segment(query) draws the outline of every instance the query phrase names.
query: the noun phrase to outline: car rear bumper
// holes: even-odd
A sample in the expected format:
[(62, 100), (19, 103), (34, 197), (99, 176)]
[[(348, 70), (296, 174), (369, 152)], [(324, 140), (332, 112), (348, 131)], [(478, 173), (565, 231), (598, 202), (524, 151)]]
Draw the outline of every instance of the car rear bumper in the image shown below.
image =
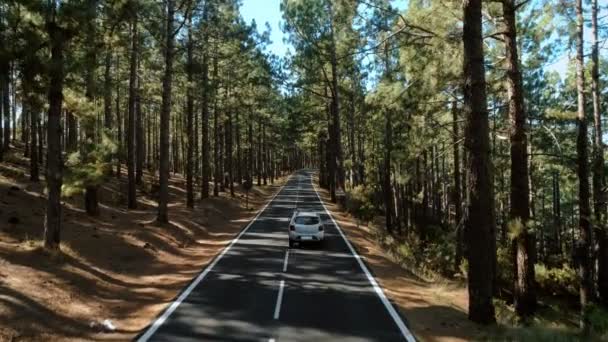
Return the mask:
[(320, 241), (324, 240), (324, 233), (323, 231), (317, 232), (319, 233), (307, 234), (295, 232), (290, 231), (289, 235), (289, 239), (292, 241)]

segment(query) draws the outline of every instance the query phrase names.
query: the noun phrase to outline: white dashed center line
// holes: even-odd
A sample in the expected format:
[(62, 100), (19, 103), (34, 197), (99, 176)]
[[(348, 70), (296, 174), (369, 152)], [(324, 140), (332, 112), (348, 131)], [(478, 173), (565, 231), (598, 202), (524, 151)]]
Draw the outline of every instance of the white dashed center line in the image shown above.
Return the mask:
[(284, 288), (285, 282), (284, 280), (281, 280), (275, 308), (274, 317), (275, 321), (279, 319), (281, 306)]
[(283, 265), (283, 272), (286, 272), (287, 270), (288, 261), (289, 253), (289, 249), (287, 249), (286, 252)]

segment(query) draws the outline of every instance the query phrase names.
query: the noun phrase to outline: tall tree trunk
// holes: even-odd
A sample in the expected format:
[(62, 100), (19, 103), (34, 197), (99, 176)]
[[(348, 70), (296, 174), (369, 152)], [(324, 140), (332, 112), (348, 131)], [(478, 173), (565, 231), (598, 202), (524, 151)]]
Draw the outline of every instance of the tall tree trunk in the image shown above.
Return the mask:
[[(121, 94), (120, 93), (120, 81), (116, 81), (116, 103), (115, 101), (116, 108), (116, 112), (117, 122), (116, 120), (117, 128), (117, 148), (116, 163), (117, 161), (116, 170), (116, 177), (120, 179), (121, 175), (121, 166), (123, 154), (123, 139), (122, 141), (123, 133), (123, 120), (121, 112), (120, 103)], [(120, 57), (121, 56), (117, 55), (116, 66), (115, 68), (116, 72), (116, 79), (119, 80), (120, 78)]]
[(34, 81), (36, 77), (34, 63), (37, 63), (32, 56), (27, 56), (22, 69), (22, 120), (26, 121), (29, 120), (29, 126), (28, 131), (34, 132), (29, 137), (29, 145), (32, 146), (32, 153), (30, 153), (30, 181), (35, 182), (39, 182), (39, 158), (37, 146), (38, 146), (38, 137), (36, 125), (39, 115), (39, 102), (33, 92)]
[(253, 113), (250, 113), (248, 120), (248, 156), (247, 173), (246, 175), (247, 181), (253, 184), (254, 152), (253, 128)]
[(266, 127), (266, 123), (262, 124), (262, 130), (261, 135), (262, 139), (261, 146), (262, 159), (261, 157), (262, 167), (263, 185), (267, 185), (268, 183), (267, 179), (268, 177), (268, 157), (267, 159), (268, 150), (267, 146)]
[(140, 65), (140, 60), (138, 57), (137, 78), (137, 85), (135, 99), (135, 170), (135, 185), (143, 185), (143, 173), (145, 146), (143, 122), (144, 118), (143, 117), (141, 91)]
[(39, 182), (39, 160), (41, 156), (38, 150), (38, 145), (42, 143), (38, 140), (39, 135), (38, 133), (39, 117), (38, 110), (37, 106), (34, 106), (32, 100), (30, 100), (27, 106), (28, 111), (30, 120), (31, 140), (30, 144), (31, 148), (30, 157), (30, 180), (34, 182)]
[(598, 20), (598, 0), (593, 0), (592, 5), (592, 52), (591, 56), (592, 60), (592, 89), (595, 133), (594, 148), (593, 187), (594, 207), (595, 219), (597, 227), (595, 229), (598, 246), (598, 256), (597, 285), (599, 298), (604, 304), (608, 304), (608, 237), (606, 233), (606, 224), (605, 220), (606, 206), (606, 202), (604, 190), (605, 185), (604, 170), (604, 148), (602, 139), (603, 135), (601, 117), (601, 88), (599, 74), (599, 53)]
[[(11, 73), (11, 62), (7, 53), (0, 57), (0, 113), (3, 114), (0, 118), (0, 120), (4, 119), (3, 129), (3, 133), (0, 137), (0, 142), (3, 146), (3, 150), (6, 151), (10, 148), (11, 132), (11, 120), (10, 95)], [(6, 17), (3, 6), (0, 10), (0, 26), (3, 31), (8, 31), (8, 25), (2, 17)], [(5, 42), (5, 32), (0, 31), (0, 45), (7, 48), (9, 42)], [(3, 151), (0, 151), (0, 162), (2, 159)]]
[(577, 122), (578, 126), (577, 147), (577, 174), (579, 181), (579, 222), (580, 236), (576, 248), (576, 256), (580, 279), (581, 328), (586, 332), (589, 328), (588, 315), (588, 307), (591, 303), (593, 295), (593, 281), (592, 277), (593, 267), (593, 261), (591, 255), (591, 250), (593, 238), (590, 220), (591, 215), (590, 202), (589, 175), (587, 137), (587, 123), (585, 115), (585, 89), (584, 66), (583, 28), (584, 24), (582, 0), (576, 0), (577, 27), (576, 44), (577, 51), (576, 60), (576, 81), (578, 96), (578, 103)]
[(215, 56), (214, 61), (213, 79), (214, 81), (214, 101), (213, 114), (214, 118), (213, 122), (214, 128), (214, 184), (213, 195), (218, 197), (221, 180), (221, 173), (220, 146), (220, 131), (219, 124), (218, 101), (219, 84), (218, 79), (218, 60)]
[[(87, 68), (86, 73), (86, 86), (85, 95), (90, 103), (94, 103), (96, 94), (95, 83), (95, 72), (97, 61), (96, 56), (97, 50), (95, 41), (96, 37), (96, 22), (95, 24), (96, 14), (97, 0), (88, 0), (87, 27), (87, 38), (90, 43), (86, 53)], [(86, 141), (84, 145), (85, 151), (85, 155), (84, 159), (85, 163), (90, 163), (95, 162), (91, 155), (95, 148), (95, 131), (96, 117), (95, 113), (88, 113), (88, 117), (84, 120)], [(85, 209), (88, 215), (94, 216), (98, 216), (100, 212), (98, 202), (98, 185), (94, 183), (92, 184), (86, 184), (84, 197), (85, 205)]]
[[(5, 83), (5, 75), (9, 73), (8, 66), (8, 56), (3, 53), (0, 57), (0, 127), (3, 119), (5, 110), (3, 101), (4, 88), (8, 86)], [(4, 8), (0, 5), (0, 46), (5, 47), (9, 43), (5, 41), (5, 34), (4, 30), (8, 25), (4, 22), (6, 16), (3, 10)], [(3, 161), (5, 148), (4, 143), (4, 132), (1, 126), (0, 129), (0, 162)]]
[[(104, 132), (107, 137), (111, 137), (113, 121), (112, 114), (112, 78), (111, 74), (112, 58), (112, 50), (109, 44), (106, 48), (104, 79), (104, 123), (103, 121)], [(106, 162), (109, 164), (106, 170), (106, 174), (111, 175), (112, 171), (110, 164), (112, 161), (112, 155), (108, 155)]]
[(174, 5), (174, 0), (166, 0), (167, 12), (166, 25), (165, 65), (163, 83), (160, 128), (160, 155), (159, 196), (157, 222), (168, 223), (169, 219), (168, 213), (169, 191), (168, 187), (169, 175), (169, 138), (170, 126), (171, 104), (171, 98), (173, 71), (174, 47), (174, 16), (175, 12)]
[(233, 148), (232, 144), (233, 140), (232, 134), (233, 136), (232, 117), (231, 108), (229, 108), (227, 113), (226, 132), (226, 160), (227, 176), (227, 180), (230, 191), (231, 197), (235, 196), (234, 190), (233, 171)]
[(557, 171), (552, 175), (553, 183), (552, 195), (553, 205), (553, 224), (554, 228), (551, 233), (551, 237), (549, 247), (549, 253), (552, 255), (557, 255), (561, 253), (561, 247), (560, 238), (562, 222), (561, 217), (561, 207), (559, 174)]
[[(66, 114), (67, 118), (68, 134), (68, 146), (67, 150), (70, 152), (75, 152), (78, 147), (78, 133), (77, 122), (76, 118), (73, 113), (68, 110)], [(29, 126), (26, 134), (29, 135)]]
[[(22, 110), (20, 119), (21, 129), (21, 141), (24, 145), (24, 156), (27, 157), (28, 149), (29, 142), (28, 141), (29, 138), (27, 132), (27, 112), (26, 112)], [(66, 114), (66, 133), (67, 131), (68, 126), (67, 117), (67, 112)], [(68, 138), (67, 137), (67, 133), (66, 136), (64, 139)], [(66, 145), (66, 149), (67, 151), (67, 147)]]
[(50, 42), (51, 57), (49, 75), (49, 90), (48, 97), (49, 105), (47, 131), (47, 168), (46, 172), (47, 178), (48, 197), (45, 220), (45, 225), (43, 241), (45, 249), (59, 249), (61, 226), (61, 188), (63, 180), (63, 165), (61, 155), (60, 137), (61, 135), (61, 118), (63, 95), (64, 69), (64, 60), (63, 51), (66, 38), (63, 33), (62, 28), (56, 23), (56, 8), (57, 4), (54, 1), (46, 24)]
[(256, 163), (257, 181), (257, 185), (261, 187), (262, 181), (262, 166), (263, 168), (262, 159), (262, 121), (261, 116), (258, 120), (258, 126), (257, 157)]
[(146, 167), (150, 173), (152, 170), (152, 165), (153, 155), (154, 147), (153, 149), (154, 144), (152, 138), (152, 120), (151, 116), (152, 116), (149, 112), (146, 118), (146, 137), (147, 141), (146, 146), (147, 146), (146, 151)]
[(495, 322), (495, 312), (492, 299), (496, 257), (493, 185), (492, 176), (493, 169), (490, 157), (489, 131), (486, 90), (482, 27), (482, 5), (481, 0), (464, 0), (463, 32), (464, 50), (464, 110), (466, 123), (465, 128), (465, 146), (469, 153), (467, 161), (467, 167), (469, 199), (465, 222), (465, 233), (467, 244), (469, 308), (469, 319), (478, 323), (487, 324)]
[(393, 229), (393, 215), (394, 217), (393, 208), (394, 208), (393, 201), (393, 196), (391, 182), (391, 164), (392, 142), (392, 126), (391, 113), (386, 109), (385, 118), (385, 154), (384, 159), (383, 182), (383, 186), (385, 213), (385, 221), (387, 232), (392, 235)]
[(194, 81), (193, 76), (193, 54), (192, 27), (191, 16), (188, 19), (188, 31), (187, 54), (187, 63), (186, 70), (188, 82), (187, 89), (187, 102), (186, 106), (187, 118), (187, 136), (188, 142), (187, 146), (186, 177), (186, 186), (187, 198), (186, 203), (187, 207), (194, 208), (193, 170), (194, 172), (193, 158), (195, 138), (193, 132), (194, 109), (193, 86)]
[(219, 169), (219, 183), (220, 187), (219, 191), (224, 192), (227, 185), (225, 174), (225, 166), (226, 162), (225, 157), (225, 137), (226, 127), (225, 122), (220, 121), (218, 131), (219, 129), (219, 134), (218, 138), (219, 142), (219, 154), (218, 158), (219, 166), (218, 171)]
[[(137, 11), (134, 11), (131, 26), (131, 49), (130, 60), (128, 112), (128, 124), (126, 125), (127, 133), (127, 162), (128, 184), (128, 209), (137, 209), (136, 184), (136, 137), (137, 131), (136, 122), (138, 78), (137, 72), (138, 58), (138, 16)], [(164, 93), (163, 98), (164, 101)]]
[(456, 229), (456, 245), (454, 270), (458, 271), (462, 262), (464, 247), (463, 249), (464, 239), (464, 230), (461, 223), (462, 215), (461, 187), (460, 156), (460, 150), (458, 142), (460, 138), (458, 123), (457, 102), (453, 100), (452, 105), (452, 140), (453, 148), (454, 174), (453, 172), (454, 180), (453, 203), (454, 204), (455, 216), (454, 221)]
[[(202, 160), (201, 199), (208, 198), (209, 194), (210, 168), (210, 150), (209, 127), (209, 95), (210, 91), (209, 78), (209, 27), (207, 26), (204, 32), (203, 42), (202, 71), (202, 124)], [(210, 8), (208, 3), (206, 0), (203, 12), (203, 22), (208, 22)]]
[[(41, 120), (39, 115), (37, 115), (38, 123), (37, 122), (38, 142), (38, 163), (43, 166), (44, 160), (43, 148), (45, 144), (44, 133), (43, 128), (46, 129), (46, 127), (44, 124), (44, 120)], [(61, 135), (60, 137), (60, 142), (61, 140)], [(60, 146), (61, 148), (61, 143)]]
[(2, 103), (4, 118), (4, 126), (3, 143), (5, 151), (9, 150), (10, 146), (11, 136), (11, 119), (10, 98), (10, 94), (9, 90), (10, 86), (10, 63), (8, 59), (6, 59), (0, 63), (2, 63), (2, 76), (0, 81), (2, 84)]
[(243, 179), (242, 166), (241, 139), (241, 133), (239, 113), (238, 109), (235, 113), (235, 132), (234, 134), (236, 142), (236, 174), (237, 184), (241, 184)]
[(10, 73), (11, 95), (12, 99), (11, 103), (12, 115), (12, 123), (13, 123), (12, 127), (13, 131), (12, 133), (12, 137), (13, 145), (17, 140), (17, 114), (16, 116), (17, 108), (17, 96), (16, 75), (17, 73), (15, 64), (17, 62), (13, 62), (10, 69)]
[(358, 164), (356, 151), (355, 134), (355, 130), (356, 126), (355, 121), (355, 111), (356, 109), (355, 96), (353, 92), (350, 99), (350, 108), (348, 117), (349, 129), (348, 135), (349, 139), (349, 148), (351, 163), (351, 171), (350, 169), (352, 186), (355, 186), (359, 184), (358, 168)]
[(330, 51), (331, 69), (332, 99), (331, 103), (332, 125), (334, 137), (333, 138), (333, 144), (335, 163), (336, 166), (335, 171), (337, 184), (337, 188), (344, 189), (344, 183), (345, 179), (341, 141), (340, 114), (340, 102), (338, 82), (339, 77), (338, 70), (337, 47), (334, 21), (335, 17), (332, 1), (328, 1), (329, 7), (329, 12), (331, 16), (330, 30), (331, 40)]
[(530, 217), (528, 176), (528, 166), (526, 124), (527, 116), (525, 111), (522, 80), (519, 64), (516, 24), (516, 5), (514, 0), (503, 0), (503, 12), (506, 28), (506, 32), (504, 36), (507, 56), (507, 85), (509, 106), (510, 130), (511, 163), (510, 214), (510, 224), (519, 226), (513, 241), (513, 246), (515, 253), (516, 274), (514, 281), (514, 303), (517, 314), (521, 317), (527, 317), (532, 315), (536, 308), (535, 278), (534, 267), (535, 244), (533, 236), (529, 233), (528, 224)]
[(201, 198), (203, 199), (208, 198), (209, 194), (210, 168), (210, 150), (209, 127), (209, 93), (208, 70), (208, 59), (206, 51), (205, 51), (203, 59), (203, 87), (202, 110), (202, 173)]

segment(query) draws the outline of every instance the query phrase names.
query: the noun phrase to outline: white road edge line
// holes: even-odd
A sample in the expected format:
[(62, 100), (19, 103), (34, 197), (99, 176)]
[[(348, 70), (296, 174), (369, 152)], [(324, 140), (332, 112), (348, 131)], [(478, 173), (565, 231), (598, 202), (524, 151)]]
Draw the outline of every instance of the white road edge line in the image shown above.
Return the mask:
[(284, 260), (283, 269), (284, 274), (287, 270), (288, 262), (289, 253), (289, 249), (287, 249), (286, 252)]
[(273, 338), (271, 338), (267, 341), (270, 342), (274, 342), (277, 341)]
[(281, 280), (279, 290), (277, 297), (277, 300), (274, 313), (274, 319), (277, 320), (279, 319), (281, 306), (284, 289), (285, 281), (283, 280)]
[(222, 251), (213, 261), (213, 262), (206, 267), (190, 284), (169, 307), (165, 309), (162, 315), (156, 319), (152, 325), (136, 340), (139, 342), (145, 342), (149, 340), (160, 327), (169, 317), (192, 291), (207, 275), (215, 266), (227, 252), (251, 226), (265, 210), (268, 206), (277, 196), (281, 192), (292, 176), (290, 176), (285, 183), (273, 196), (257, 213), (251, 221), (247, 225)]
[(404, 338), (409, 342), (416, 342), (416, 340), (386, 296), (383, 290), (370, 272), (345, 235), (336, 221), (323, 202), (311, 177), (311, 183), (315, 192), (325, 211), (328, 215), (336, 228), (347, 245), (350, 251), (357, 260), (361, 269), (365, 274), (368, 280), (371, 284), (374, 290), (395, 322)]

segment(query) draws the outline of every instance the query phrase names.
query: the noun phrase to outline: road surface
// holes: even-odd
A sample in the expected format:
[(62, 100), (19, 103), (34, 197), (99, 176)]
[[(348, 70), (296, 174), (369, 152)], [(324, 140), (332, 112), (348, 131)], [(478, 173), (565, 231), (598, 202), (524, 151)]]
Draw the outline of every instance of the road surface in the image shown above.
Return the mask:
[[(310, 171), (299, 171), (290, 178), (286, 184), (259, 214), (241, 233), (180, 295), (152, 324), (138, 336), (138, 341), (206, 341), (210, 340), (285, 341), (415, 341), (410, 332), (341, 231), (326, 210), (313, 186)], [(289, 249), (287, 231), (289, 219), (295, 208), (319, 211), (326, 224), (325, 240), (322, 245), (304, 245)]]

